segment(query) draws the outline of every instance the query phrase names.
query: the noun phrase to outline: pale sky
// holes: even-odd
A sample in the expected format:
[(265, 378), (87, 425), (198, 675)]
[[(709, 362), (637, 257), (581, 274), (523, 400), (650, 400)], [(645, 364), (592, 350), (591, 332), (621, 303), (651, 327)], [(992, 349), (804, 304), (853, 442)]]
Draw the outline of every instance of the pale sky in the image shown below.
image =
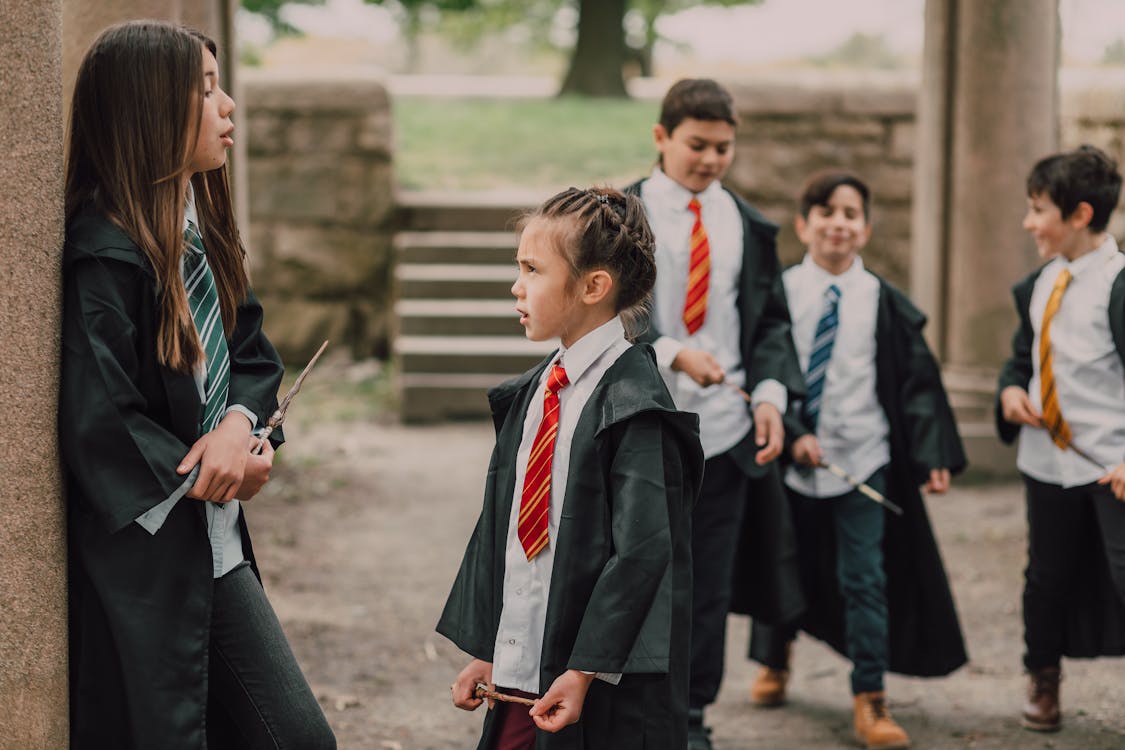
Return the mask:
[[(724, 8), (702, 5), (660, 20), (660, 30), (664, 35), (689, 45), (701, 61), (758, 64), (826, 53), (857, 32), (884, 36), (891, 47), (898, 52), (917, 55), (921, 51), (924, 0), (766, 0), (758, 5)], [(391, 42), (398, 32), (390, 13), (381, 7), (358, 0), (327, 0), (324, 6), (289, 5), (283, 10), (286, 21), (313, 36), (362, 38), (376, 44)], [(1125, 0), (1060, 0), (1065, 59), (1081, 64), (1097, 63), (1107, 45), (1125, 36)], [(239, 33), (249, 40), (261, 44), (268, 38), (269, 30), (242, 13), (239, 20)]]

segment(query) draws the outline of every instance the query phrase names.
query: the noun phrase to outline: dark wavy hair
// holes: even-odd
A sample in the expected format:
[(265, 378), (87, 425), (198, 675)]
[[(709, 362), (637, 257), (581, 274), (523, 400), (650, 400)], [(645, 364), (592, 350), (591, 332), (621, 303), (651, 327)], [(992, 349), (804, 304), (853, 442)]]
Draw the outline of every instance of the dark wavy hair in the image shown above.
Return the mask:
[(1115, 161), (1102, 151), (1091, 145), (1083, 145), (1072, 151), (1054, 154), (1041, 159), (1032, 169), (1027, 179), (1027, 196), (1047, 195), (1060, 210), (1063, 219), (1070, 217), (1081, 202), (1086, 202), (1093, 208), (1093, 216), (1088, 226), (1091, 231), (1098, 232), (1105, 230), (1112, 214), (1118, 204), (1122, 183), (1122, 177)]

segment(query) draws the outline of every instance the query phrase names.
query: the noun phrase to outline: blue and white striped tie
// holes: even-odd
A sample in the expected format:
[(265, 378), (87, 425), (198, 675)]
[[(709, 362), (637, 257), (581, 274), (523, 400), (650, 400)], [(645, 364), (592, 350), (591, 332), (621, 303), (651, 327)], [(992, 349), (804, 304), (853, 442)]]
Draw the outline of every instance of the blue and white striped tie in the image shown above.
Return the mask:
[(184, 258), (184, 281), (192, 317), (200, 339), (206, 359), (206, 370), (204, 407), (201, 423), (201, 433), (206, 433), (215, 428), (225, 412), (229, 386), (229, 357), (214, 278), (208, 263), (200, 234), (194, 223), (188, 220), (184, 236), (187, 247)]
[(804, 418), (806, 424), (815, 434), (828, 366), (830, 361), (838, 326), (838, 305), (842, 291), (833, 283), (824, 292), (824, 309), (817, 325), (808, 365), (805, 376), (807, 391), (804, 407)]

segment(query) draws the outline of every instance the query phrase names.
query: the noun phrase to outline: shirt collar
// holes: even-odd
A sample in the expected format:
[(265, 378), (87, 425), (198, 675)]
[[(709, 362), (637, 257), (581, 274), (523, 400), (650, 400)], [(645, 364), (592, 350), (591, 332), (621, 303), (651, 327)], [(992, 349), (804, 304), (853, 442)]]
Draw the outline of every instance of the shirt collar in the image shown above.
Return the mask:
[(833, 283), (842, 288), (848, 287), (863, 276), (865, 268), (861, 257), (857, 255), (849, 268), (840, 274), (833, 274), (815, 263), (810, 254), (806, 253), (802, 261), (802, 266), (811, 277), (818, 283), (822, 284), (826, 287)]
[(1094, 250), (1073, 261), (1068, 261), (1060, 255), (1061, 267), (1069, 271), (1072, 277), (1077, 277), (1089, 269), (1102, 266), (1106, 261), (1114, 257), (1119, 250), (1115, 239), (1111, 234), (1107, 233), (1104, 241)]
[(582, 376), (614, 343), (624, 338), (624, 328), (619, 315), (584, 335), (569, 348), (560, 347), (558, 360), (566, 372), (570, 384), (576, 383)]
[(658, 164), (653, 170), (649, 180), (649, 186), (660, 199), (680, 207), (687, 212), (690, 200), (694, 197), (699, 199), (701, 203), (705, 204), (714, 198), (723, 189), (720, 180), (714, 180), (700, 193), (694, 194), (664, 173)]
[(194, 192), (192, 184), (189, 181), (185, 205), (183, 231), (187, 230), (189, 221), (195, 224), (197, 228), (201, 231), (200, 225), (194, 199)]

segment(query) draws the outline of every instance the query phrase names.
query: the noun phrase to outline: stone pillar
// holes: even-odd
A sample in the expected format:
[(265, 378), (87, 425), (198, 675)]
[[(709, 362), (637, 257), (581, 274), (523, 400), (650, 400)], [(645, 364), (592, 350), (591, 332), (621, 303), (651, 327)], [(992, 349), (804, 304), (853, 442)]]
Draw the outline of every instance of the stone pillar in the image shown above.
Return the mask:
[(0, 182), (4, 194), (0, 202), (0, 362), (0, 504), (0, 592), (0, 750), (50, 750), (68, 747), (68, 730), (65, 521), (56, 439), (60, 304), (60, 263), (63, 228), (62, 72), (61, 0), (8, 0), (3, 3), (4, 26), (0, 34), (0, 57), (5, 61), (0, 80), (10, 100), (21, 105), (0, 108)]
[(918, 157), (916, 161), (912, 292), (932, 318), (930, 336), (945, 366), (945, 376), (970, 454), (970, 461), (986, 472), (1011, 470), (1011, 453), (999, 450), (992, 428), (992, 400), (997, 370), (1010, 353), (1010, 337), (1017, 319), (1008, 289), (1036, 264), (1034, 247), (1020, 226), (1025, 208), (1025, 175), (1037, 159), (1057, 148), (1059, 21), (1057, 0), (927, 0), (924, 85), (919, 103)]

